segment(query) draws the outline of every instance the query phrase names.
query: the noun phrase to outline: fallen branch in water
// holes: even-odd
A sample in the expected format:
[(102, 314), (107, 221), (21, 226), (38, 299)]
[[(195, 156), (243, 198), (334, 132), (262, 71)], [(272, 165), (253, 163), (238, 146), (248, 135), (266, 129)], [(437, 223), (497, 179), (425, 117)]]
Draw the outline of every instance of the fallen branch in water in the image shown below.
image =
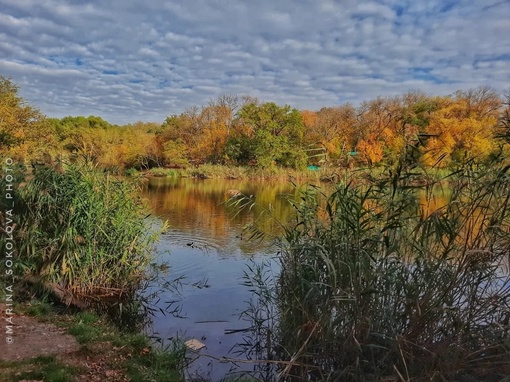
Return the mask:
[(22, 281), (29, 284), (39, 287), (41, 287), (52, 294), (61, 302), (68, 306), (72, 306), (78, 308), (82, 310), (86, 309), (90, 306), (85, 300), (79, 299), (73, 294), (70, 291), (55, 283), (47, 282), (43, 281), (42, 278), (31, 275), (23, 277)]

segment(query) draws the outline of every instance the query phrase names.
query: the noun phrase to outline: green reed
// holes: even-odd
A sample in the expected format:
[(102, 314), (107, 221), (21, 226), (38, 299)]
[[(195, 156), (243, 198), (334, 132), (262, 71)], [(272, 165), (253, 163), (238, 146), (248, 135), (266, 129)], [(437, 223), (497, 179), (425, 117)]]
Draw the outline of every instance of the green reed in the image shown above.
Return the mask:
[[(253, 304), (246, 316), (266, 318), (254, 326), (262, 356), (281, 361), (274, 378), (281, 380), (367, 381), (456, 380), (470, 377), (495, 381), (510, 372), (510, 279), (507, 267), (510, 250), (510, 183), (509, 166), (475, 167), (468, 164), (447, 177), (451, 191), (443, 206), (434, 207), (432, 188), (439, 185), (418, 181), (424, 176), (398, 166), (370, 180), (352, 182), (348, 176), (331, 195), (325, 195), (316, 187), (308, 187), (294, 204), (296, 211), (296, 222), (287, 228), (279, 244), (281, 272), (275, 283), (260, 283), (260, 269), (251, 278), (258, 299), (271, 301), (277, 308), (275, 313), (260, 302)], [(266, 343), (260, 345), (264, 334), (269, 332)], [(253, 312), (265, 308), (265, 313)]]
[[(88, 166), (71, 165), (59, 170), (49, 167), (38, 167), (28, 179), (17, 186), (15, 205), (15, 215), (17, 219), (16, 239), (18, 256), (17, 263), (21, 265), (17, 275), (23, 279), (36, 279), (61, 291), (66, 297), (68, 302), (82, 300), (88, 303), (114, 301), (131, 296), (144, 278), (150, 259), (151, 246), (156, 236), (151, 234), (144, 219), (142, 206), (133, 186)], [(19, 173), (17, 178), (24, 177), (24, 173)]]

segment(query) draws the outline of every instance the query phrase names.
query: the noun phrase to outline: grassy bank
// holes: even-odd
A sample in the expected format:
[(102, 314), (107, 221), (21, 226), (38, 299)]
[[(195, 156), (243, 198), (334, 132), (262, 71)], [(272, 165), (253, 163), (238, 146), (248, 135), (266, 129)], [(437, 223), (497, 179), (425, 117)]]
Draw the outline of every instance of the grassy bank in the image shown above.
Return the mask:
[(132, 176), (139, 176), (143, 175), (148, 176), (209, 179), (279, 179), (283, 180), (294, 179), (300, 179), (321, 180), (319, 179), (337, 176), (330, 169), (321, 169), (317, 171), (307, 170), (302, 171), (277, 167), (264, 169), (255, 167), (246, 167), (215, 165), (205, 164), (200, 166), (177, 169), (154, 168), (145, 172), (141, 172), (134, 170), (127, 170), (125, 175)]
[[(357, 181), (370, 180), (376, 179), (387, 174), (389, 168), (386, 166), (370, 167), (346, 168), (325, 166), (319, 168), (303, 170), (297, 170), (277, 167), (273, 168), (268, 168), (229, 166), (204, 164), (199, 166), (178, 169), (154, 168), (143, 172), (133, 169), (125, 171), (124, 175), (136, 178), (141, 176), (179, 178), (218, 179), (236, 179), (296, 181), (301, 182), (306, 181), (336, 183), (350, 179)], [(412, 181), (417, 185), (433, 184), (448, 177), (452, 172), (444, 169), (424, 168), (417, 168)]]
[[(41, 166), (28, 173), (24, 167), (13, 168), (10, 188), (13, 199), (1, 199), (0, 217), (4, 227), (14, 227), (9, 235), (6, 228), (0, 237), (1, 248), (13, 247), (15, 255), (8, 267), (6, 262), (2, 262), (2, 274), (12, 271), (0, 284), (5, 292), (5, 284), (13, 285), (16, 317), (32, 316), (39, 322), (31, 326), (31, 336), (44, 328), (43, 322), (56, 324), (65, 332), (75, 336), (81, 346), (80, 350), (64, 354), (1, 363), (0, 380), (11, 381), (34, 380), (55, 381), (181, 381), (185, 349), (180, 344), (167, 351), (153, 349), (149, 338), (141, 333), (143, 310), (138, 294), (141, 286), (151, 277), (150, 268), (152, 245), (157, 237), (145, 219), (146, 211), (134, 184), (120, 181), (101, 171), (86, 165), (75, 165), (57, 167)], [(0, 181), (2, 190), (7, 187), (7, 178)], [(18, 328), (20, 336), (28, 335)], [(5, 294), (0, 301), (7, 301)]]
[(245, 349), (263, 359), (277, 360), (273, 373), (288, 380), (347, 381), (412, 381), (437, 380), (446, 381), (499, 381), (510, 374), (510, 281), (508, 267), (510, 244), (510, 168), (496, 165), (485, 167), (467, 166), (447, 177), (453, 186), (447, 201), (437, 207), (432, 184), (421, 185), (417, 180), (421, 173), (395, 168), (390, 173), (362, 182), (344, 182), (330, 195), (324, 195), (315, 187), (307, 189), (295, 205), (296, 219), (280, 242), (280, 264), (282, 272), (274, 282), (262, 269), (256, 269), (246, 282), (259, 297), (245, 315), (253, 320), (255, 329)]

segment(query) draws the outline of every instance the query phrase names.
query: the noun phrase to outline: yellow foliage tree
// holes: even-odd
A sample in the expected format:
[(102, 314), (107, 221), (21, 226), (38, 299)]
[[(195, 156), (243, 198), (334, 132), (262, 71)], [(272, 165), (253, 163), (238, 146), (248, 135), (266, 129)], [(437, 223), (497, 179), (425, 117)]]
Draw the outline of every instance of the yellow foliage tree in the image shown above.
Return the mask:
[(383, 148), (381, 143), (374, 134), (369, 134), (365, 139), (361, 139), (358, 143), (357, 147), (359, 156), (364, 163), (371, 166), (378, 163), (383, 159)]
[(326, 150), (327, 158), (337, 160), (344, 154), (344, 155), (353, 148), (355, 139), (355, 125), (356, 123), (355, 110), (350, 103), (336, 107), (321, 108), (318, 112), (303, 111), (302, 115), (305, 127), (305, 131), (304, 140), (307, 145), (313, 147), (320, 147)]
[(26, 101), (18, 95), (18, 89), (17, 85), (13, 84), (10, 79), (0, 76), (0, 156), (9, 156), (17, 161), (40, 160), (51, 160), (51, 156), (55, 154), (56, 143), (52, 133), (50, 125), (43, 114), (38, 110), (29, 105)]
[(437, 99), (440, 107), (431, 114), (430, 121), (426, 131), (428, 136), (430, 136), (422, 150), (423, 154), (422, 159), (423, 163), (428, 166), (446, 167), (453, 161), (457, 162), (467, 160), (484, 161), (495, 149), (495, 131), (498, 120), (496, 112), (488, 112), (482, 108), (477, 108), (464, 97), (451, 98), (445, 97)]

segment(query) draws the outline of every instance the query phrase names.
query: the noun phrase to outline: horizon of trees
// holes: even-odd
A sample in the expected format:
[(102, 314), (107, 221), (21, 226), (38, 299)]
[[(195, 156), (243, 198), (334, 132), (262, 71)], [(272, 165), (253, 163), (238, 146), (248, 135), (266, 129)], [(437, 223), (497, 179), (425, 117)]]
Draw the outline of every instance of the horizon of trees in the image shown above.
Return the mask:
[(431, 96), (416, 90), (394, 97), (378, 97), (362, 102), (357, 108), (348, 103), (315, 111), (295, 109), (288, 105), (281, 106), (271, 102), (264, 102), (249, 96), (223, 95), (209, 101), (206, 105), (189, 107), (181, 113), (168, 116), (162, 123), (142, 122), (120, 126), (111, 124), (98, 116), (48, 118), (18, 95), (18, 87), (10, 79), (0, 76), (0, 156), (8, 155), (21, 161), (45, 161), (82, 158), (108, 170), (120, 171), (128, 168), (147, 169), (153, 167), (183, 167), (205, 163), (228, 165), (248, 165), (266, 168), (275, 166), (302, 169), (309, 165), (323, 165), (344, 166), (390, 164), (400, 160), (423, 165), (443, 168), (470, 160), (482, 162), (496, 156), (507, 158), (510, 151), (510, 90), (501, 95), (492, 88), (483, 86), (465, 91), (458, 91), (449, 96)]

